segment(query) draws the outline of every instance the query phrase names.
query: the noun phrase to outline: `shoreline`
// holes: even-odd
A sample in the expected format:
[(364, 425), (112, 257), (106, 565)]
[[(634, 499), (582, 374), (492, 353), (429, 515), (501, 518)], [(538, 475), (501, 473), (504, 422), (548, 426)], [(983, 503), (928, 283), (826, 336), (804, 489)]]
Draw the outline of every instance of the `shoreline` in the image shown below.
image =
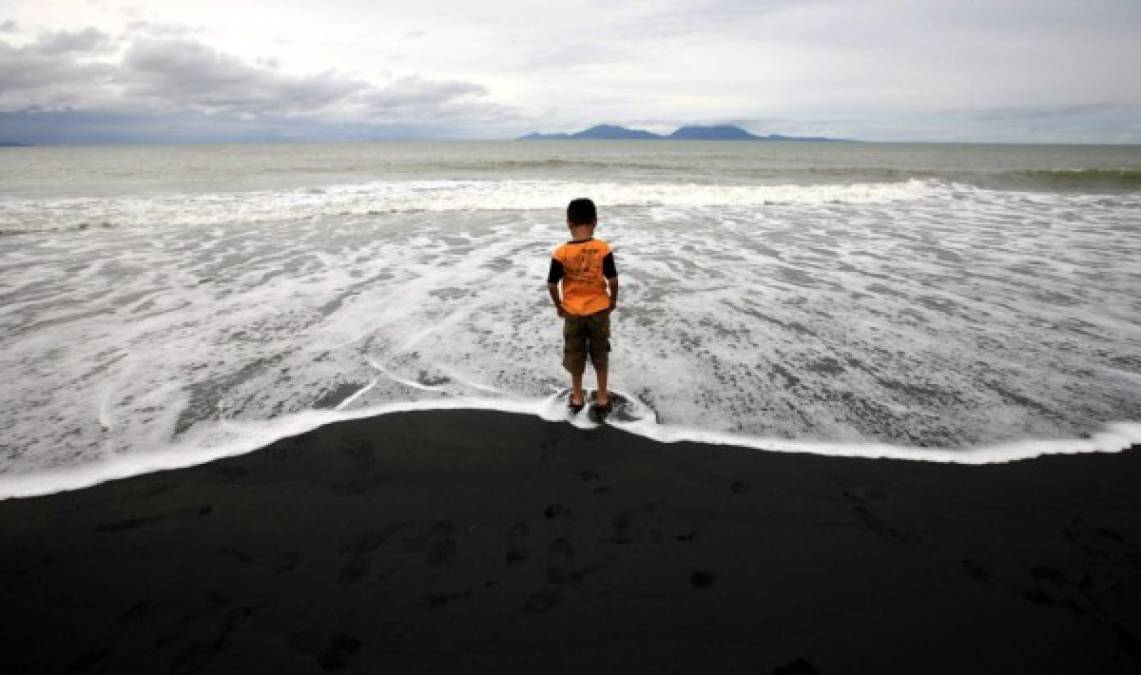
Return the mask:
[(879, 673), (1136, 672), (1141, 665), (1141, 541), (1141, 446), (1116, 453), (1046, 456), (1003, 464), (972, 465), (770, 452), (689, 442), (662, 443), (609, 427), (587, 430), (517, 414), (460, 409), (394, 413), (328, 424), (255, 451), (191, 467), (148, 473), (59, 494), (0, 501), (3, 650), (11, 672), (622, 672)]
[[(7, 500), (33, 498), (91, 488), (110, 481), (123, 480), (158, 472), (181, 470), (258, 451), (287, 438), (312, 432), (325, 426), (393, 415), (462, 411), (514, 415), (551, 423), (568, 423), (583, 431), (597, 428), (597, 419), (586, 422), (565, 418), (565, 403), (556, 396), (543, 399), (512, 399), (464, 397), (396, 402), (345, 412), (335, 409), (311, 409), (276, 419), (228, 423), (237, 439), (216, 446), (200, 447), (195, 436), (158, 450), (136, 455), (121, 455), (85, 465), (17, 475), (0, 475), (0, 504)], [(1025, 439), (958, 448), (914, 447), (883, 442), (806, 441), (754, 436), (657, 423), (657, 413), (639, 402), (634, 404), (635, 417), (612, 414), (606, 425), (656, 443), (671, 444), (684, 443), (744, 449), (760, 452), (858, 459), (886, 460), (976, 466), (1026, 461), (1043, 457), (1119, 453), (1141, 445), (1141, 422), (1105, 422), (1098, 431), (1073, 438)], [(627, 395), (614, 391), (617, 396), (628, 400)]]

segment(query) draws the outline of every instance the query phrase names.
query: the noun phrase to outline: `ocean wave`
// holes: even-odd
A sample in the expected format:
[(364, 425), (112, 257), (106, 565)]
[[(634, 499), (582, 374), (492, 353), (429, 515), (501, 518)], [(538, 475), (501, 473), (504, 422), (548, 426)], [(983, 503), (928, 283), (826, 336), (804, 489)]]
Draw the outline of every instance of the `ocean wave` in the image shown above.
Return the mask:
[(609, 172), (625, 170), (645, 170), (677, 173), (679, 168), (676, 163), (604, 159), (575, 159), (546, 157), (530, 159), (509, 159), (457, 161), (439, 161), (426, 165), (424, 169), (437, 170), (476, 170), (482, 173), (498, 174), (505, 171), (579, 169), (599, 170)]
[(399, 212), (518, 211), (562, 209), (569, 199), (587, 194), (606, 207), (758, 207), (776, 205), (881, 204), (949, 194), (955, 186), (915, 179), (898, 181), (865, 183), (754, 185), (578, 182), (531, 180), (449, 180), (382, 182), (332, 185), (299, 189), (231, 193), (171, 194), (140, 198), (0, 199), (0, 233), (16, 233), (157, 225), (209, 225), (293, 221), (335, 216), (369, 216)]
[(1030, 169), (1010, 171), (998, 174), (994, 182), (1001, 186), (1018, 186), (1042, 188), (1048, 190), (1100, 190), (1129, 191), (1141, 189), (1141, 167), (1123, 167), (1119, 168), (1080, 168)]
[(1003, 171), (985, 171), (964, 169), (879, 167), (875, 166), (825, 166), (801, 169), (784, 167), (740, 169), (739, 174), (753, 180), (776, 180), (781, 179), (809, 183), (824, 181), (831, 182), (859, 180), (864, 182), (879, 183), (910, 181), (920, 181), (943, 185), (1018, 192), (1110, 193), (1130, 193), (1141, 190), (1141, 167), (1019, 169)]

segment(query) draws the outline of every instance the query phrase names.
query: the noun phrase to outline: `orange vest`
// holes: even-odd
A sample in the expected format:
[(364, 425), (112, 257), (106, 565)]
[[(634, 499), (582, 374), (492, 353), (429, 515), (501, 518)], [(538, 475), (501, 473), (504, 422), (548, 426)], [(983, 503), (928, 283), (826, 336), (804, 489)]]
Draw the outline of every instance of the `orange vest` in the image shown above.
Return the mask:
[(583, 242), (568, 242), (557, 248), (552, 256), (563, 265), (562, 300), (564, 309), (571, 314), (583, 316), (590, 315), (609, 308), (610, 300), (607, 290), (607, 284), (603, 274), (603, 260), (611, 250), (607, 243), (598, 239), (591, 239)]

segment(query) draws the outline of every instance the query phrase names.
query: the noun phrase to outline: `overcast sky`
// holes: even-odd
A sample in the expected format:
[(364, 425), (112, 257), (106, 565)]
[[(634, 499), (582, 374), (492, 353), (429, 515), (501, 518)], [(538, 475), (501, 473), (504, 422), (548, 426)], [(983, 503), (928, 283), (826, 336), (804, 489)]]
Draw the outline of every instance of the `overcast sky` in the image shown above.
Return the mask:
[(1141, 0), (702, 0), (606, 1), (438, 0), (390, 2), (382, 0), (157, 0), (125, 3), (112, 0), (0, 0), (0, 141), (66, 142), (169, 141), (304, 138), (508, 138), (532, 131), (574, 131), (603, 121), (666, 132), (681, 124), (736, 123), (760, 134), (821, 135), (877, 140), (1141, 143)]

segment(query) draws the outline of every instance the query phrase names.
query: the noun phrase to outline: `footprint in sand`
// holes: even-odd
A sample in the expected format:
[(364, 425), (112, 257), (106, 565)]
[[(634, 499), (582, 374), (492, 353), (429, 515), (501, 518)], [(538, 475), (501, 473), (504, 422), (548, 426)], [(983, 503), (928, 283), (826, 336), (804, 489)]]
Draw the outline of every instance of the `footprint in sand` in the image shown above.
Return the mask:
[(432, 594), (425, 594), (424, 598), (430, 609), (436, 609), (441, 608), (448, 604), (458, 600), (469, 598), (472, 596), (472, 590), (468, 589), (461, 592)]
[(342, 633), (332, 637), (322, 651), (319, 657), (319, 662), (322, 668), (327, 671), (337, 671), (346, 668), (360, 650), (361, 646), (360, 640), (350, 635)]
[(451, 521), (443, 520), (435, 523), (431, 529), (432, 536), (439, 538), (430, 544), (426, 553), (426, 560), (429, 565), (452, 565), (457, 554), (457, 542), (453, 535), (455, 528)]
[(876, 534), (901, 544), (914, 544), (920, 542), (919, 536), (900, 531), (892, 527), (870, 509), (868, 505), (868, 501), (878, 501), (884, 498), (883, 494), (875, 490), (865, 490), (861, 488), (856, 488), (849, 490), (844, 490), (842, 494), (853, 503), (853, 512), (863, 525), (869, 530)]
[(545, 589), (532, 594), (524, 604), (524, 609), (531, 612), (545, 613), (550, 611), (557, 607), (561, 601), (561, 592), (556, 589)]
[(529, 529), (525, 522), (518, 522), (508, 527), (507, 536), (508, 547), (506, 553), (506, 564), (511, 565), (516, 563), (525, 561), (528, 557), (529, 553), (526, 547), (526, 539)]
[(292, 571), (301, 563), (301, 556), (298, 552), (292, 551), (286, 551), (278, 562), (276, 562), (273, 568), (273, 573), (275, 577)]
[(339, 571), (337, 580), (338, 584), (343, 586), (355, 583), (368, 573), (371, 567), (371, 561), (367, 554), (360, 553), (356, 553), (351, 555)]
[(456, 541), (451, 538), (445, 538), (430, 545), (426, 555), (426, 560), (429, 565), (448, 565), (452, 564), (455, 558), (457, 551)]
[(95, 527), (96, 532), (107, 533), (112, 533), (159, 525), (169, 522), (180, 522), (191, 521), (211, 514), (213, 510), (209, 504), (196, 507), (189, 507), (145, 517), (100, 524)]
[(633, 543), (634, 539), (631, 535), (631, 528), (633, 523), (633, 519), (631, 515), (627, 513), (617, 513), (612, 519), (613, 536), (602, 540), (609, 543), (621, 544), (623, 545)]
[(716, 574), (706, 571), (693, 571), (690, 577), (690, 582), (693, 587), (697, 589), (706, 589), (712, 586), (716, 579)]
[(963, 558), (961, 563), (966, 574), (971, 578), (980, 582), (990, 584), (991, 582), (990, 576), (986, 569), (979, 563), (969, 559)]
[(566, 539), (561, 537), (554, 540), (548, 548), (548, 566), (546, 576), (548, 583), (561, 583), (567, 580), (568, 575), (572, 568), (574, 557), (574, 549), (571, 543)]
[(384, 528), (366, 531), (344, 540), (339, 548), (339, 552), (348, 556), (346, 561), (338, 572), (337, 583), (343, 586), (355, 583), (365, 576), (371, 569), (371, 553), (387, 541), (394, 535), (405, 528), (408, 523), (391, 523)]
[(560, 503), (554, 503), (547, 506), (544, 511), (545, 518), (550, 519), (569, 516), (571, 512), (567, 507)]

